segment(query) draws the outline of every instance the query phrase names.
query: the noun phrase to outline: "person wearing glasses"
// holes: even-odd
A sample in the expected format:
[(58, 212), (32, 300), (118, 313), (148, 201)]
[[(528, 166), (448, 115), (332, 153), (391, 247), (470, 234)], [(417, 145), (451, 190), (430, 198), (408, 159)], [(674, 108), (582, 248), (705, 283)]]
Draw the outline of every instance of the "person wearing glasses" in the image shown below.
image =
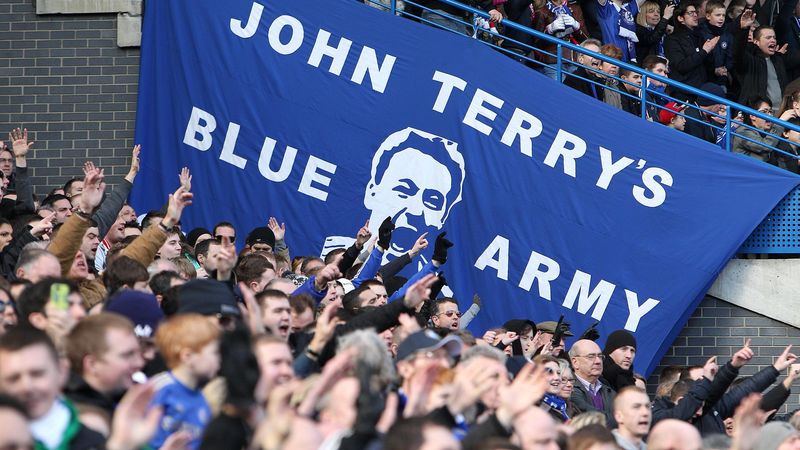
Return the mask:
[(612, 411), (613, 407), (613, 402), (616, 392), (600, 380), (603, 370), (603, 365), (605, 356), (598, 345), (594, 341), (583, 339), (576, 342), (572, 347), (569, 352), (576, 380), (571, 399), (573, 404), (580, 412), (593, 411), (599, 411), (605, 414), (609, 423), (613, 423)]
[[(676, 8), (674, 16), (676, 22), (674, 32), (665, 38), (664, 45), (665, 56), (670, 62), (670, 77), (694, 87), (699, 88), (708, 80), (706, 62), (711, 60), (710, 56), (720, 39), (719, 35), (704, 41), (696, 31), (699, 24), (697, 4), (692, 2), (683, 2)], [(681, 100), (690, 100), (693, 96), (684, 92), (674, 92), (675, 97)]]
[(436, 300), (434, 308), (434, 312), (431, 316), (431, 321), (435, 327), (453, 330), (458, 330), (461, 314), (458, 308), (457, 302), (453, 298), (446, 297)]

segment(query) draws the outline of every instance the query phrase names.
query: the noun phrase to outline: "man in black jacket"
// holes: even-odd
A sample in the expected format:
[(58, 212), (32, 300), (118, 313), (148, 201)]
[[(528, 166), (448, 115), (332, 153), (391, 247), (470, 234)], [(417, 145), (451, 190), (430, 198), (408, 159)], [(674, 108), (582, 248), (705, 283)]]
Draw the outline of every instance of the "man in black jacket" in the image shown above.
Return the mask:
[(755, 20), (755, 16), (751, 10), (746, 10), (740, 18), (740, 27), (734, 40), (734, 61), (741, 87), (739, 98), (739, 103), (744, 103), (757, 96), (770, 99), (775, 109), (780, 105), (783, 91), (789, 81), (788, 71), (800, 66), (800, 51), (788, 49), (788, 45), (779, 46), (774, 29), (768, 26), (762, 26), (754, 30), (752, 43), (748, 43), (748, 32)]
[[(665, 56), (670, 62), (670, 78), (698, 88), (707, 81), (705, 62), (711, 52), (716, 46), (719, 40), (718, 36), (702, 42), (700, 36), (696, 31), (698, 24), (698, 7), (695, 3), (687, 2), (679, 5), (675, 12), (676, 25), (674, 32), (666, 37), (664, 41)], [(681, 100), (689, 100), (694, 97), (689, 93), (676, 91), (671, 94)]]
[[(603, 101), (603, 81), (596, 75), (601, 61), (587, 54), (579, 54), (577, 61), (580, 64), (573, 74), (566, 74), (566, 78), (564, 84), (575, 89), (600, 101)], [(594, 39), (587, 39), (580, 45), (587, 50), (599, 53), (601, 44), (600, 42)], [(595, 71), (586, 69), (585, 66), (596, 70)]]

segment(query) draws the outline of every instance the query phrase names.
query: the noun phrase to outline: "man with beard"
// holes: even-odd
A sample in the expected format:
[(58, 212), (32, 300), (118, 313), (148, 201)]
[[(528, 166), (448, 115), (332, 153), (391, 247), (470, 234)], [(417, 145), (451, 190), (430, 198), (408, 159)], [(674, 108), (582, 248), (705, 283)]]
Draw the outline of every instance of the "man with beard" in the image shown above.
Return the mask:
[(603, 378), (611, 388), (619, 392), (622, 388), (635, 384), (633, 367), (633, 363), (636, 353), (636, 341), (633, 335), (625, 330), (617, 330), (608, 335), (603, 353), (605, 357), (603, 368)]

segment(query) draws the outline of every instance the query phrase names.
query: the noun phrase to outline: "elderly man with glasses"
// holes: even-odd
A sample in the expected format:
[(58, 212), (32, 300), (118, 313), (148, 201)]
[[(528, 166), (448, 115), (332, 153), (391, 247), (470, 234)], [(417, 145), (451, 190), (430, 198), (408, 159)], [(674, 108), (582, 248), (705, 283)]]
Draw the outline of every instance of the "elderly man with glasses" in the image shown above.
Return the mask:
[(603, 364), (604, 356), (599, 346), (593, 341), (584, 339), (576, 342), (572, 347), (569, 352), (576, 380), (571, 400), (576, 409), (582, 412), (595, 410), (603, 412), (606, 416), (609, 423), (613, 423), (612, 411), (613, 407), (613, 400), (616, 394), (614, 390), (600, 381), (603, 370)]

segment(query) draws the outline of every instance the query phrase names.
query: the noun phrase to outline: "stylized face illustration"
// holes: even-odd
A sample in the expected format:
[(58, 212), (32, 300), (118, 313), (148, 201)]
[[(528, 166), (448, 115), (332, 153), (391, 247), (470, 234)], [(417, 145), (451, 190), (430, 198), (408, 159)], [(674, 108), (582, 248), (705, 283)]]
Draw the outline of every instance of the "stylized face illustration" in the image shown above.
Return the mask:
[[(441, 229), (453, 204), (460, 200), (461, 182), (463, 178), (463, 164), (460, 153), (448, 152), (442, 140), (429, 140), (427, 135), (420, 132), (412, 132), (410, 138), (376, 158), (373, 180), (368, 184), (365, 195), (365, 206), (372, 211), (370, 221), (371, 228), (376, 232), (379, 225), (387, 217), (391, 217), (396, 227), (393, 233), (391, 247), (388, 253), (389, 258), (397, 257), (409, 251), (419, 236), (425, 232), (429, 233), (428, 239), (435, 238), (435, 232)], [(429, 147), (421, 150), (422, 145)]]

